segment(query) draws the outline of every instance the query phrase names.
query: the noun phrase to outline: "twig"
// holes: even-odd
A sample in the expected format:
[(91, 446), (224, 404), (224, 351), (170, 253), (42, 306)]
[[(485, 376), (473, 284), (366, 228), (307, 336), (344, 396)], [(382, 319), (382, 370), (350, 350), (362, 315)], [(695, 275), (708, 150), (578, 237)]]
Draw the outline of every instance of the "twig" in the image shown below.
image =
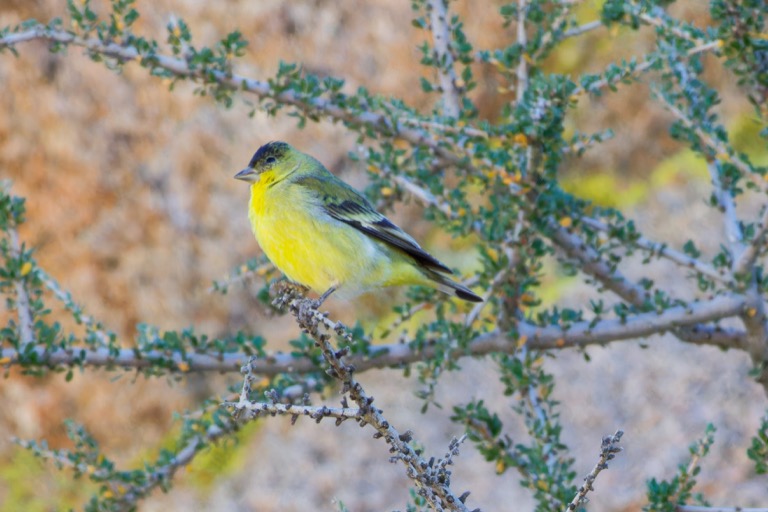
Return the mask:
[(764, 205), (761, 216), (756, 226), (756, 231), (754, 236), (750, 242), (733, 263), (733, 272), (734, 276), (743, 275), (753, 270), (756, 260), (765, 241), (768, 230), (768, 205)]
[(564, 32), (562, 39), (566, 39), (571, 37), (575, 37), (599, 28), (603, 26), (602, 21), (598, 20), (594, 20), (568, 30)]
[(551, 238), (554, 243), (558, 247), (570, 257), (579, 261), (581, 270), (599, 281), (607, 288), (626, 301), (637, 306), (642, 306), (650, 297), (650, 292), (641, 286), (630, 281), (615, 269), (611, 267), (593, 247), (587, 244), (578, 236), (559, 226), (555, 220), (551, 219), (549, 223), (549, 227), (552, 233)]
[(54, 461), (57, 466), (71, 468), (84, 475), (103, 481), (113, 489), (116, 501), (125, 504), (133, 504), (156, 488), (171, 480), (178, 469), (189, 465), (197, 454), (212, 442), (233, 431), (234, 421), (223, 426), (215, 425), (210, 425), (203, 435), (195, 436), (165, 464), (157, 467), (147, 474), (145, 483), (141, 485), (132, 485), (110, 479), (111, 474), (117, 472), (104, 469), (97, 469), (85, 462), (75, 462), (74, 458), (67, 456), (67, 451), (52, 450), (40, 447), (31, 442), (18, 439), (13, 439), (17, 444), (23, 447), (34, 451), (40, 457)]
[[(581, 264), (581, 270), (601, 282), (604, 287), (612, 291), (629, 303), (637, 307), (643, 306), (650, 297), (649, 292), (642, 287), (628, 280), (603, 259), (595, 249), (587, 244), (578, 236), (570, 233), (556, 223), (553, 218), (550, 222), (550, 229), (554, 231), (551, 238), (555, 244), (570, 256), (578, 260)], [(675, 336), (684, 341), (696, 344), (709, 344), (716, 339), (730, 343), (721, 337), (721, 332), (711, 332), (710, 328), (700, 325), (675, 326), (670, 330)], [(750, 342), (746, 336), (737, 342), (741, 349), (750, 351), (753, 360), (757, 361), (755, 337)], [(751, 301), (746, 297), (742, 297), (743, 302), (739, 316), (744, 320), (744, 313), (750, 311), (746, 304)], [(756, 310), (757, 306), (750, 307)], [(730, 335), (725, 337), (730, 340)]]
[[(632, 74), (639, 75), (652, 68), (658, 61), (654, 58), (650, 57), (645, 59), (630, 70), (624, 69), (625, 72), (617, 74), (610, 79), (601, 79), (589, 85), (588, 89), (578, 87), (572, 95), (577, 96), (587, 93), (591, 93), (608, 86), (614, 85), (621, 81), (626, 79)], [(722, 42), (719, 40), (701, 44), (685, 52), (687, 56), (692, 56), (704, 52), (716, 50), (722, 47)]]
[(242, 401), (240, 402), (226, 402), (223, 405), (239, 411), (245, 410), (251, 413), (253, 418), (262, 414), (300, 416), (307, 416), (319, 422), (322, 419), (327, 417), (334, 418), (341, 420), (353, 419), (362, 420), (362, 411), (358, 408), (352, 408), (346, 407), (336, 408), (324, 406), (315, 407), (306, 405), (300, 405), (276, 403)]
[(723, 213), (726, 238), (730, 244), (731, 250), (732, 261), (736, 260), (744, 250), (743, 235), (737, 214), (733, 196), (725, 186), (720, 178), (717, 165), (713, 162), (709, 162), (707, 166), (709, 171), (714, 189), (714, 194), (718, 202)]
[(429, 191), (418, 185), (405, 176), (398, 174), (390, 174), (390, 178), (410, 194), (427, 204), (435, 207), (449, 218), (454, 218), (454, 214), (449, 203), (440, 198), (437, 197)]
[[(536, 384), (533, 383), (528, 385), (526, 389), (520, 391), (521, 398), (528, 406), (528, 410), (527, 414), (536, 418), (543, 430), (546, 430), (545, 426), (549, 424), (549, 419), (547, 413), (542, 406), (537, 395)], [(518, 358), (524, 360), (526, 357), (529, 350), (528, 346), (525, 345), (520, 349)], [(556, 462), (556, 457), (545, 457), (551, 463)], [(541, 445), (548, 445), (548, 442), (545, 442)], [(545, 441), (549, 441), (547, 438)]]
[[(316, 407), (310, 407), (308, 391), (315, 386), (315, 382), (292, 386), (283, 390), (280, 395), (273, 389), (265, 392), (265, 396), (270, 399), (270, 403), (262, 402), (251, 402), (249, 398), (252, 392), (252, 383), (255, 378), (252, 362), (255, 358), (251, 357), (246, 365), (240, 369), (244, 376), (243, 384), (238, 402), (224, 402), (221, 406), (232, 408), (234, 412), (234, 417), (238, 420), (243, 411), (249, 411), (251, 420), (264, 413), (272, 415), (283, 414), (290, 414), (294, 422), (300, 415), (309, 416), (318, 422), (325, 417), (332, 417), (337, 418), (337, 425), (345, 419), (361, 419), (361, 410), (347, 407), (345, 401), (342, 408)], [(290, 402), (303, 394), (304, 405), (294, 404)]]
[[(700, 274), (704, 275), (720, 282), (728, 286), (733, 286), (734, 282), (727, 274), (725, 269), (718, 269), (695, 258), (673, 249), (665, 244), (652, 241), (643, 237), (640, 237), (631, 241), (632, 244), (653, 254), (667, 259), (681, 266), (695, 271)], [(591, 228), (600, 231), (610, 234), (611, 230), (610, 226), (598, 220), (587, 217), (581, 217), (580, 221)]]
[(335, 349), (330, 342), (331, 337), (329, 333), (334, 332), (343, 340), (350, 343), (353, 341), (348, 329), (339, 322), (334, 322), (318, 311), (316, 301), (302, 297), (296, 289), (291, 287), (283, 287), (274, 303), (278, 307), (287, 307), (296, 319), (300, 327), (316, 342), (329, 366), (329, 373), (342, 383), (342, 393), (347, 393), (360, 409), (357, 419), (363, 425), (370, 424), (378, 433), (373, 437), (382, 438), (390, 445), (391, 461), (400, 461), (405, 465), (407, 474), (419, 488), (419, 494), (424, 497), (434, 510), (444, 510), (469, 511), (464, 503), (467, 495), (457, 496), (450, 490), (450, 473), (446, 467), (452, 463), (452, 456), (458, 453), (459, 440), (452, 441), (447, 456), (437, 463), (423, 459), (410, 444), (412, 437), (410, 432), (400, 434), (383, 415), (381, 410), (372, 405), (374, 400), (354, 377), (355, 367), (347, 363), (345, 359), (349, 353), (348, 348)]
[[(765, 301), (759, 288), (756, 272), (753, 267), (751, 274), (737, 276), (740, 278), (745, 299), (745, 308), (740, 315), (746, 329), (746, 348), (756, 368), (760, 369), (758, 380), (768, 392), (768, 313), (766, 313)], [(713, 162), (709, 162), (708, 167), (712, 180), (715, 196), (724, 215), (726, 236), (730, 245), (732, 276), (737, 279), (736, 269), (757, 257), (752, 255), (749, 246), (744, 243), (742, 229), (736, 213), (733, 194), (721, 180), (717, 165)], [(695, 123), (663, 94), (657, 94), (666, 109), (670, 112), (687, 128), (715, 153), (715, 158), (721, 158), (723, 154), (743, 175), (745, 179), (755, 179), (757, 175), (748, 162), (741, 159), (731, 149), (702, 129), (699, 124)], [(765, 185), (758, 185), (759, 188), (765, 191)], [(747, 258), (741, 259), (746, 252)]]
[[(19, 322), (20, 352), (24, 353), (36, 343), (34, 332), (34, 326), (33, 315), (29, 298), (26, 288), (24, 276), (20, 276), (13, 281), (16, 295), (16, 309)], [(10, 251), (13, 258), (21, 261), (22, 249), (16, 229), (11, 227), (7, 231), (10, 241)]]
[(67, 455), (67, 451), (42, 448), (34, 442), (13, 437), (12, 436), (11, 441), (22, 448), (33, 451), (36, 455), (45, 460), (52, 460), (57, 467), (72, 469), (82, 474), (92, 476), (101, 479), (108, 478), (109, 474), (107, 470), (103, 469), (95, 469), (86, 462), (77, 462)]
[(51, 291), (56, 298), (72, 313), (76, 321), (84, 326), (86, 330), (94, 335), (100, 346), (104, 347), (108, 347), (110, 343), (110, 339), (115, 335), (105, 330), (101, 324), (89, 315), (85, 314), (82, 307), (75, 302), (70, 292), (62, 288), (60, 284), (51, 276), (40, 267), (36, 267), (35, 270), (37, 276), (46, 288)]
[[(639, 12), (639, 8), (636, 12), (639, 19), (648, 25), (653, 26), (661, 30), (669, 33), (680, 39), (688, 41), (695, 45), (700, 46), (707, 44), (711, 44), (706, 41), (695, 37), (681, 29), (665, 21), (659, 17), (655, 17), (646, 12)], [(665, 14), (663, 9), (657, 7), (652, 10), (663, 15)]]
[(428, 0), (427, 8), (430, 18), (430, 25), (433, 39), (435, 58), (437, 65), (438, 77), (443, 99), (443, 107), (447, 116), (458, 119), (460, 112), (460, 92), (454, 66), (454, 58), (450, 46), (449, 24), (446, 0)]
[(490, 285), (483, 295), (483, 301), (475, 305), (465, 319), (465, 326), (471, 326), (482, 311), (489, 303), (489, 299), (496, 294), (497, 290), (504, 282), (508, 280), (510, 275), (518, 265), (520, 258), (518, 249), (520, 242), (520, 238), (525, 221), (525, 212), (519, 209), (517, 221), (512, 233), (506, 240), (502, 248), (509, 263), (506, 267), (501, 269), (494, 277)]
[(579, 489), (578, 493), (566, 508), (566, 512), (575, 510), (580, 505), (588, 501), (586, 497), (589, 492), (594, 491), (593, 485), (599, 473), (608, 467), (608, 461), (612, 460), (622, 449), (618, 444), (623, 436), (623, 431), (617, 430), (615, 434), (606, 436), (602, 438), (600, 455), (597, 463), (584, 480), (585, 483)]
[[(567, 24), (569, 15), (576, 2), (559, 2), (560, 6), (560, 12), (552, 21), (541, 39), (539, 43), (537, 52), (531, 56), (531, 60), (536, 60), (543, 51), (547, 50), (554, 39), (556, 33), (560, 31)], [(560, 42), (568, 37), (573, 37), (581, 32), (572, 31), (566, 31), (561, 34), (557, 41)], [(601, 26), (601, 22), (597, 21), (597, 26)], [(592, 27), (584, 31), (587, 31), (597, 27)], [(518, 38), (518, 43), (520, 42)]]
[(128, 489), (121, 501), (130, 503), (134, 503), (147, 494), (156, 488), (171, 480), (176, 472), (181, 468), (188, 466), (199, 452), (205, 448), (207, 444), (215, 441), (234, 430), (234, 421), (230, 424), (224, 426), (210, 425), (203, 436), (196, 436), (189, 440), (185, 446), (177, 452), (175, 456), (163, 466), (157, 468), (149, 474), (146, 483), (140, 486), (134, 486)]
[[(524, 321), (515, 324), (519, 340), (533, 350), (557, 349), (603, 345), (616, 341), (642, 338), (688, 326), (691, 330), (685, 331), (689, 342), (701, 345), (716, 346), (725, 349), (747, 349), (746, 332), (739, 330), (705, 326), (700, 324), (740, 315), (744, 311), (746, 301), (742, 296), (722, 295), (706, 301), (669, 308), (660, 313), (653, 312), (632, 315), (625, 319), (575, 322), (566, 328), (554, 326), (540, 327)], [(143, 352), (128, 348), (120, 349), (92, 349), (85, 347), (73, 347), (66, 349), (37, 346), (30, 350), (33, 361), (40, 366), (55, 367), (83, 365), (138, 369), (161, 366), (167, 367), (169, 372), (239, 372), (252, 355), (241, 352), (225, 353), (216, 355), (188, 352), (154, 350)], [(415, 348), (406, 343), (397, 343), (372, 347), (369, 353), (349, 356), (348, 361), (359, 371), (403, 365), (427, 359), (433, 356), (439, 348), (427, 342), (422, 348)], [(298, 374), (315, 372), (319, 369), (313, 360), (285, 353), (277, 353), (255, 359), (250, 363), (254, 373), (269, 376), (287, 372)], [(462, 349), (450, 355), (455, 358), (492, 353), (513, 353), (517, 350), (515, 341), (497, 329), (477, 336)], [(17, 350), (0, 348), (0, 365), (18, 365), (22, 357)]]
[(668, 101), (666, 97), (662, 94), (655, 95), (662, 100), (664, 108), (674, 115), (685, 127), (689, 129), (706, 145), (718, 156), (727, 156), (730, 162), (740, 170), (746, 179), (755, 174), (752, 168), (725, 145), (700, 128), (700, 125), (691, 121), (677, 106)]
[(271, 272), (277, 270), (271, 262), (267, 262), (259, 265), (252, 269), (248, 269), (246, 265), (244, 265), (236, 272), (220, 280), (215, 281), (208, 291), (210, 293), (225, 289), (235, 284), (246, 281), (253, 278), (266, 276)]
[[(747, 350), (755, 366), (761, 370), (758, 380), (768, 392), (768, 369), (765, 365), (768, 361), (768, 317), (766, 313), (765, 302), (758, 285), (756, 273), (753, 268), (751, 272), (742, 283), (746, 300), (746, 307), (740, 316), (746, 329)], [(721, 181), (717, 167), (714, 163), (709, 163), (708, 168), (713, 181), (714, 194), (723, 211), (726, 235), (731, 247), (732, 271), (736, 279), (736, 263), (749, 248), (743, 243), (743, 232), (735, 210), (735, 204), (733, 196)]]

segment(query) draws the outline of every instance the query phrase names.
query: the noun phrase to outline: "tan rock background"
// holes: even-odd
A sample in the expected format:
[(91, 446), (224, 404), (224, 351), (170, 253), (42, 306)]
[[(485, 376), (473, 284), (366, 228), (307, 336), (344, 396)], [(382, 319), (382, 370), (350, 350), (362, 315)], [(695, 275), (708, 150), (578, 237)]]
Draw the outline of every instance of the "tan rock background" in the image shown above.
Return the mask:
[[(241, 101), (230, 111), (218, 107), (183, 83), (170, 93), (167, 83), (130, 64), (117, 75), (71, 48), (66, 56), (50, 54), (41, 42), (19, 47), (20, 57), (0, 55), (0, 179), (11, 178), (14, 192), (27, 198), (28, 221), (20, 235), (37, 249), (36, 258), (88, 311), (130, 342), (140, 321), (168, 330), (191, 326), (215, 336), (242, 328), (281, 342), (298, 334), (291, 320), (265, 318), (249, 291), (236, 286), (226, 297), (208, 292), (210, 284), (258, 252), (245, 217), (247, 188), (230, 178), (264, 141), (284, 139), (321, 159), (333, 171), (359, 187), (365, 184), (364, 170), (346, 157), (355, 139), (327, 122), (299, 131), (292, 117), (249, 116)], [(747, 376), (749, 361), (745, 354), (690, 347), (667, 338), (647, 340), (648, 350), (635, 341), (590, 351), (591, 363), (575, 352), (559, 353), (546, 367), (561, 379), (557, 391), (568, 444), (575, 449), (579, 474), (586, 474), (595, 462), (601, 435), (624, 427), (626, 450), (600, 479), (589, 510), (637, 510), (644, 502), (644, 482), (652, 476), (668, 477), (686, 460), (688, 443), (702, 435), (707, 421), (719, 427), (713, 454), (706, 460), (699, 489), (717, 505), (767, 506), (766, 479), (751, 474), (744, 452), (767, 406), (764, 394)], [(428, 35), (410, 27), (410, 2), (375, 1), (161, 1), (136, 3), (142, 17), (133, 30), (164, 41), (166, 24), (176, 15), (188, 23), (198, 45), (211, 44), (233, 29), (240, 29), (251, 43), (236, 71), (258, 78), (272, 77), (280, 60), (302, 63), (311, 72), (346, 77), (349, 91), (363, 84), (372, 92), (396, 96), (426, 108), (432, 100), (420, 93), (417, 45)], [(69, 447), (61, 421), (68, 417), (85, 424), (109, 453), (126, 466), (135, 466), (172, 437), (173, 413), (194, 407), (200, 399), (222, 393), (238, 376), (194, 376), (179, 382), (102, 372), (77, 375), (70, 384), (59, 374), (37, 380), (12, 372), (0, 384), (0, 443), (0, 510), (55, 510), (82, 505), (92, 487), (33, 460), (9, 442), (9, 436), (48, 440), (52, 447)], [(405, 509), (408, 483), (400, 467), (388, 464), (386, 446), (352, 424), (339, 427), (275, 418), (246, 431), (241, 450), (210, 453), (180, 477), (172, 491), (144, 502), (141, 510), (335, 510), (339, 500), (355, 511)], [(648, 99), (647, 87), (640, 85), (585, 103), (571, 118), (572, 127), (588, 131), (612, 127), (617, 137), (564, 169), (568, 179), (588, 195), (624, 199), (650, 235), (676, 243), (719, 225), (719, 218), (703, 206), (709, 184), (692, 169), (680, 146), (664, 135), (671, 118)], [(462, 434), (449, 421), (451, 405), (487, 394), (497, 410), (507, 411), (513, 436), (524, 437), (485, 361), (465, 361), (465, 371), (444, 377), (439, 395), (446, 408), (422, 416), (413, 393), (419, 385), (394, 371), (370, 372), (361, 378), (397, 427), (411, 428), (431, 453), (442, 454), (451, 437)], [(488, 510), (530, 510), (531, 500), (512, 471), (501, 476), (466, 444), (454, 472), (454, 486), (473, 491), (469, 504)], [(610, 33), (603, 29), (573, 41), (550, 58), (551, 68), (572, 72), (597, 71), (620, 56), (640, 55), (652, 47), (650, 31)], [(506, 45), (514, 35), (496, 16), (497, 3), (460, 1), (451, 5), (464, 16), (468, 33), (478, 49)], [(725, 92), (721, 114), (747, 150), (753, 152), (749, 109), (734, 83), (715, 68), (707, 76)], [(63, 13), (63, 1), (8, 1), (0, 2), (0, 27), (31, 18), (46, 21)], [(491, 119), (512, 93), (499, 94), (496, 72), (479, 68), (483, 81), (475, 94), (484, 116)], [(564, 303), (576, 304), (593, 294), (572, 280), (555, 279), (545, 295)], [(419, 218), (418, 208), (408, 206), (394, 215), (418, 238), (446, 242)], [(703, 25), (708, 22), (705, 3), (687, 1), (673, 7), (675, 13)], [(580, 10), (585, 22), (596, 18), (595, 2), (587, 1)], [(654, 278), (680, 280), (672, 267)], [(339, 314), (348, 307), (335, 302), (330, 309)], [(369, 302), (358, 315), (373, 315)], [(93, 6), (104, 13), (104, 1)]]

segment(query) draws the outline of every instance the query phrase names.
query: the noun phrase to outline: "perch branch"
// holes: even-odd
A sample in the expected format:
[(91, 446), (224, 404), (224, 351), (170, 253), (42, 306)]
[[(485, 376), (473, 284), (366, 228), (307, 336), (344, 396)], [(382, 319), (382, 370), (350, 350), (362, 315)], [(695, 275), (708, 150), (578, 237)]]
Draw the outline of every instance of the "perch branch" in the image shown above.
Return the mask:
[(450, 490), (450, 472), (447, 467), (452, 461), (452, 457), (458, 454), (459, 440), (453, 440), (445, 457), (437, 462), (424, 460), (411, 445), (412, 434), (408, 432), (400, 434), (383, 415), (383, 411), (372, 405), (375, 399), (368, 394), (354, 375), (357, 368), (345, 360), (350, 350), (345, 347), (338, 350), (331, 345), (331, 333), (336, 333), (343, 342), (352, 343), (353, 339), (348, 329), (342, 323), (331, 321), (326, 315), (318, 312), (318, 302), (301, 296), (295, 288), (284, 286), (274, 303), (278, 307), (287, 307), (299, 325), (316, 343), (329, 367), (328, 373), (342, 383), (342, 393), (347, 394), (359, 407), (359, 414), (357, 418), (361, 425), (370, 425), (377, 431), (374, 437), (383, 438), (390, 447), (391, 461), (400, 461), (406, 468), (406, 473), (416, 484), (419, 489), (419, 494), (424, 497), (434, 510), (442, 510), (469, 511), (464, 503), (467, 495), (457, 496)]

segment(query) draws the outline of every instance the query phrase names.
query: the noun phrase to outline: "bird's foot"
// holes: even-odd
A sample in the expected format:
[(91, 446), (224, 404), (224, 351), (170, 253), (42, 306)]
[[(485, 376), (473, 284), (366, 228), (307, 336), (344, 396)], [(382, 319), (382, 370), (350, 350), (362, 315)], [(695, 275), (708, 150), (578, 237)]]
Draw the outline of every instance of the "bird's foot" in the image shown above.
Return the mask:
[(311, 300), (306, 297), (309, 288), (302, 285), (285, 280), (281, 280), (273, 283), (270, 287), (270, 295), (274, 296), (275, 298), (271, 304), (279, 310), (283, 310), (295, 300)]

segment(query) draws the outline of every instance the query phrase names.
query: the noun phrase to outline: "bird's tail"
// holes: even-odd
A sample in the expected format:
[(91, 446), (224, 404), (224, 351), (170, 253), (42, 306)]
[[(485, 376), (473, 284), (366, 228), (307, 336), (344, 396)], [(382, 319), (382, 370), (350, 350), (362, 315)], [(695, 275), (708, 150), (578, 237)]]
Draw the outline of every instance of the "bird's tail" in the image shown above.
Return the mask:
[(448, 277), (440, 273), (431, 270), (426, 272), (427, 276), (431, 281), (436, 289), (447, 294), (454, 296), (466, 301), (475, 302), (483, 302), (482, 298), (463, 285), (454, 281)]

